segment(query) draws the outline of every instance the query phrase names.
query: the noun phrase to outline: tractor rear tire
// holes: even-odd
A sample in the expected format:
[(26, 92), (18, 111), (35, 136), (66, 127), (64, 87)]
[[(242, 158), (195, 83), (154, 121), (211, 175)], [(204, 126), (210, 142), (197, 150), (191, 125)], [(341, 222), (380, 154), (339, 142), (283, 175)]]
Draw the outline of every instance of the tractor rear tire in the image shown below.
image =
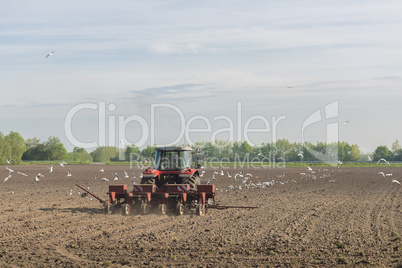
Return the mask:
[(201, 184), (200, 183), (200, 179), (198, 175), (194, 174), (194, 175), (188, 178), (184, 178), (182, 182), (182, 184), (189, 184), (190, 186), (190, 190), (192, 191), (196, 191), (197, 189), (197, 185)]

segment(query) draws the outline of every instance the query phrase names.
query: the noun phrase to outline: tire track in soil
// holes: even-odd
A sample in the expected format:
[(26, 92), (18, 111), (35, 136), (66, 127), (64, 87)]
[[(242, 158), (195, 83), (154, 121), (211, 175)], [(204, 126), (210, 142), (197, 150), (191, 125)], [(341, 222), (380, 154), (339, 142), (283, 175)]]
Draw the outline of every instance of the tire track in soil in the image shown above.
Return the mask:
[[(308, 232), (313, 232), (317, 225), (317, 220), (320, 221), (318, 220), (327, 214), (332, 214), (335, 209), (344, 206), (344, 204), (348, 202), (350, 200), (344, 199), (341, 201), (337, 200), (320, 207), (319, 209), (314, 209), (314, 211), (309, 213), (308, 214), (307, 216), (303, 216), (303, 220), (299, 221), (298, 221), (296, 226), (293, 230), (292, 235), (293, 236), (297, 234), (302, 234), (300, 228), (303, 228), (305, 231), (306, 236)], [(304, 229), (304, 225), (313, 219), (314, 220), (314, 224), (310, 224), (308, 229)]]
[[(391, 209), (393, 209), (397, 208), (398, 205), (396, 204), (401, 200), (400, 196), (401, 192), (400, 189), (396, 188), (395, 189), (395, 193), (392, 204), (391, 205)], [(391, 211), (390, 216), (390, 226), (394, 227), (392, 229), (392, 230), (394, 233), (398, 233), (399, 235), (399, 231), (396, 228), (397, 224), (395, 222), (395, 212), (393, 211)]]
[[(70, 243), (77, 240), (77, 236), (83, 239), (90, 239), (102, 235), (103, 231), (117, 232), (126, 229), (130, 229), (133, 227), (124, 225), (120, 228), (118, 228), (114, 225), (105, 229), (99, 230), (95, 233), (93, 230), (88, 236), (86, 231), (81, 229), (81, 226), (85, 226), (88, 224), (100, 224), (105, 222), (104, 218), (100, 218), (96, 220), (92, 218), (83, 220), (82, 217), (76, 217), (73, 222), (70, 218), (65, 218), (66, 222), (59, 222), (60, 218), (55, 221), (48, 221), (49, 227), (34, 230), (20, 231), (15, 234), (10, 234), (0, 240), (0, 242), (7, 242), (21, 240), (27, 242), (36, 238), (39, 234), (42, 238), (50, 235), (56, 231), (67, 230), (74, 233), (74, 237), (64, 240), (61, 245), (55, 245), (52, 243), (40, 243), (35, 246), (42, 248), (52, 248), (61, 256), (73, 261), (79, 261), (80, 263), (91, 264), (96, 262), (85, 260), (67, 250), (66, 246)], [(155, 216), (150, 219), (144, 218), (139, 222), (135, 222), (136, 227), (144, 231), (138, 231), (134, 233), (138, 234), (145, 232), (149, 232), (162, 226), (171, 225), (181, 220), (182, 219), (178, 219), (174, 222), (167, 218), (162, 218)], [(160, 224), (155, 225), (151, 228), (147, 227), (149, 225), (162, 220)], [(120, 215), (112, 215), (118, 217), (124, 217)], [(113, 219), (109, 219), (105, 221), (109, 222)], [(63, 236), (63, 233), (59, 233), (59, 236)], [(49, 257), (53, 257), (50, 252)], [(103, 215), (106, 217), (109, 215)], [(168, 221), (168, 224), (165, 222)], [(54, 240), (54, 233), (53, 238)]]
[(371, 211), (369, 215), (370, 215), (371, 230), (374, 232), (377, 238), (376, 241), (382, 243), (384, 239), (383, 235), (382, 234), (382, 228), (379, 227), (383, 225), (381, 219), (383, 213), (384, 207), (392, 194), (393, 190), (393, 188), (389, 188), (385, 193), (375, 204), (374, 208)]
[[(80, 240), (79, 241), (92, 240), (97, 237), (101, 236), (104, 232), (117, 233), (124, 230), (130, 230), (130, 236), (134, 236), (142, 234), (151, 232), (157, 229), (160, 230), (161, 227), (165, 227), (170, 226), (183, 220), (179, 217), (175, 220), (171, 220), (170, 216), (152, 215), (152, 219), (144, 219), (139, 226), (137, 223), (133, 221), (133, 225), (124, 225), (116, 226), (112, 225), (111, 227), (101, 230), (95, 233), (93, 232), (89, 234), (85, 233), (77, 233), (76, 236), (78, 236)], [(63, 242), (63, 245), (58, 247), (58, 253), (63, 254), (68, 258), (72, 257), (72, 261), (77, 258), (83, 260), (77, 254), (73, 248), (70, 252), (66, 246), (72, 242), (76, 242), (78, 238), (72, 238)], [(92, 263), (96, 263), (96, 261), (88, 259)], [(138, 230), (132, 230), (133, 226)], [(157, 224), (152, 224), (156, 222), (160, 222)], [(153, 226), (149, 227), (150, 223)], [(118, 215), (122, 218), (123, 216)], [(146, 215), (141, 217), (146, 217)], [(119, 235), (119, 239), (121, 238)]]

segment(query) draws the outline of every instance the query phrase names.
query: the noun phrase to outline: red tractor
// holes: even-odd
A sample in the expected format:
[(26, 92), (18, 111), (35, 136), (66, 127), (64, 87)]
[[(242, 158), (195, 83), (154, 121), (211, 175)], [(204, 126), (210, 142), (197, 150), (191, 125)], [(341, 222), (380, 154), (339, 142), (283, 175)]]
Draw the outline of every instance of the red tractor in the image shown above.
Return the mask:
[(158, 189), (165, 189), (167, 184), (190, 184), (190, 191), (196, 191), (199, 184), (200, 184), (199, 173), (197, 169), (199, 166), (197, 153), (195, 159), (195, 168), (192, 168), (192, 152), (190, 147), (156, 147), (155, 163), (154, 168), (149, 168), (144, 170), (141, 184), (155, 184)]
[(105, 213), (108, 214), (120, 211), (124, 215), (146, 214), (153, 211), (159, 211), (162, 215), (171, 212), (180, 215), (187, 213), (194, 212), (198, 215), (204, 215), (208, 208), (222, 209), (233, 208), (257, 208), (254, 207), (220, 206), (216, 204), (215, 195), (215, 185), (201, 185), (198, 170), (200, 166), (198, 163), (197, 148), (195, 158), (195, 168), (192, 168), (192, 155), (190, 147), (160, 147), (156, 149), (155, 163), (154, 168), (147, 168), (143, 173), (141, 184), (134, 184), (131, 192), (126, 185), (109, 185), (108, 200), (103, 200), (76, 183), (76, 185), (87, 193), (93, 196), (103, 204)]

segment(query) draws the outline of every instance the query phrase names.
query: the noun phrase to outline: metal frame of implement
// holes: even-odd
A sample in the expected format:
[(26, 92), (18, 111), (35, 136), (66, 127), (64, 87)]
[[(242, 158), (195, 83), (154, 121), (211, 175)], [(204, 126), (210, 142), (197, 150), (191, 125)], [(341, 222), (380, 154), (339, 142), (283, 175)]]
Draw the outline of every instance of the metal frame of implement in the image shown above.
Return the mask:
[(120, 209), (123, 215), (127, 215), (146, 214), (152, 212), (157, 212), (164, 215), (170, 212), (177, 215), (193, 212), (200, 216), (205, 215), (208, 209), (227, 209), (231, 208), (250, 209), (254, 209), (259, 208), (254, 206), (227, 206), (217, 204), (215, 200), (215, 185), (198, 185), (196, 191), (190, 191), (190, 184), (166, 184), (164, 189), (156, 189), (156, 185), (152, 184), (145, 184), (133, 185), (132, 193), (127, 190), (127, 185), (109, 185), (109, 193), (108, 191), (109, 200), (105, 201), (76, 183), (76, 186), (95, 198), (104, 205), (104, 212), (107, 214), (114, 213)]

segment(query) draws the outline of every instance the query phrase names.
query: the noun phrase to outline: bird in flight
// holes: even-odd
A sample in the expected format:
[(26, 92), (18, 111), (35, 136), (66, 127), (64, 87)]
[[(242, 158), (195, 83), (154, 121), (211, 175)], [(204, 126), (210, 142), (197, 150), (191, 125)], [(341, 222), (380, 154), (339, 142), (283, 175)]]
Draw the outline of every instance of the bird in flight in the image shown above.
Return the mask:
[(4, 179), (4, 183), (12, 176), (10, 175), (9, 175)]
[(35, 180), (33, 181), (39, 182), (40, 181), (40, 177), (44, 177), (45, 176), (39, 173), (35, 178)]
[(14, 159), (10, 159), (10, 160), (5, 157), (4, 158), (8, 164), (11, 164), (12, 161), (16, 161)]
[(64, 167), (64, 165), (68, 164), (66, 162), (62, 162), (58, 164), (63, 167)]
[(47, 57), (52, 56), (55, 51), (50, 52), (49, 54), (47, 54), (45, 58), (49, 58)]

